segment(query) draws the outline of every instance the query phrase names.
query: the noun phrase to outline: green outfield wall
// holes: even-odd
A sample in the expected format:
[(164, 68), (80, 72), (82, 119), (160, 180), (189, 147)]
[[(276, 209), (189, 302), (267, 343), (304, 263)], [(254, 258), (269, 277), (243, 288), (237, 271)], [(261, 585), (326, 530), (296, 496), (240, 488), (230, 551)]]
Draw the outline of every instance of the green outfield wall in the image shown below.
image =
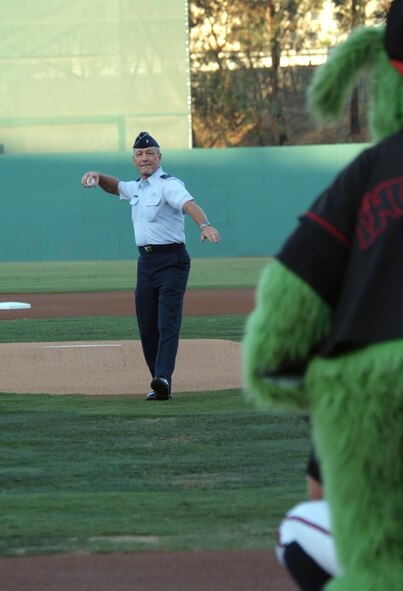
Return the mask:
[[(367, 146), (363, 144), (313, 146), (215, 149), (174, 150), (164, 151), (162, 164), (165, 171), (182, 179), (190, 192), (207, 213), (210, 220), (221, 232), (222, 241), (219, 245), (201, 244), (199, 230), (190, 218), (186, 220), (188, 249), (192, 257), (236, 257), (273, 255), (297, 222), (298, 217), (345, 165)], [(1, 262), (80, 260), (106, 260), (129, 259), (136, 256), (129, 204), (105, 193), (101, 189), (85, 190), (80, 185), (81, 175), (88, 170), (98, 170), (128, 181), (137, 176), (130, 159), (130, 152), (43, 155), (0, 155), (1, 201), (0, 232), (0, 258)]]

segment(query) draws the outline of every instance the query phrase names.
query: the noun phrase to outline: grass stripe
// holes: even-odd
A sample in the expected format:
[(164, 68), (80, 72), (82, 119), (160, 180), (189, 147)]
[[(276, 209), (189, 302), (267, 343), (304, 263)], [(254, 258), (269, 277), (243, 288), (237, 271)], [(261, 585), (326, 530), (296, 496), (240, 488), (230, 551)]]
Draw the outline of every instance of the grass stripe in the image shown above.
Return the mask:
[[(139, 340), (139, 335), (135, 316), (120, 316), (108, 317), (87, 317), (5, 320), (1, 320), (0, 343), (17, 342), (56, 342), (84, 340)], [(240, 342), (243, 336), (245, 316), (239, 315), (222, 315), (220, 316), (206, 316), (202, 317), (184, 316), (182, 322), (181, 339), (191, 338), (224, 339)]]
[[(76, 292), (84, 291), (89, 292), (117, 290), (132, 290), (136, 280), (136, 259), (127, 261), (89, 261), (61, 262), (5, 263), (0, 263), (0, 272), (1, 280), (0, 293), (29, 293)], [(188, 289), (201, 288), (207, 289), (214, 288), (228, 288), (255, 287), (261, 272), (270, 259), (266, 258), (214, 258), (210, 259), (193, 259), (191, 267)]]
[(83, 396), (31, 396), (4, 394), (0, 397), (0, 445), (1, 535), (0, 554), (7, 555), (76, 551), (126, 551), (136, 549), (176, 550), (269, 548), (273, 546), (275, 529), (282, 514), (304, 494), (303, 472), (309, 446), (308, 426), (300, 416), (283, 413), (268, 414), (254, 409), (244, 398), (239, 390), (211, 393), (178, 394), (173, 404), (152, 404), (128, 397), (110, 398), (90, 398)]

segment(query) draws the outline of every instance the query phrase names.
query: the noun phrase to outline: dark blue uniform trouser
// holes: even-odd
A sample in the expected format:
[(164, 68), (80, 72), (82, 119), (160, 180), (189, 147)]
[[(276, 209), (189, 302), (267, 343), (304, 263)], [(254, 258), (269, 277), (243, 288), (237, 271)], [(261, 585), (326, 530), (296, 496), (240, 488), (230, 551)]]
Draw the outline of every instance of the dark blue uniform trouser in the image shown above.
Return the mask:
[(175, 362), (178, 349), (184, 296), (187, 284), (190, 268), (190, 258), (184, 245), (179, 245), (153, 246), (151, 252), (145, 252), (143, 247), (139, 247), (140, 253), (137, 264), (137, 282), (135, 293), (136, 314), (144, 356), (152, 377), (166, 377), (171, 387), (171, 377), (175, 367)]

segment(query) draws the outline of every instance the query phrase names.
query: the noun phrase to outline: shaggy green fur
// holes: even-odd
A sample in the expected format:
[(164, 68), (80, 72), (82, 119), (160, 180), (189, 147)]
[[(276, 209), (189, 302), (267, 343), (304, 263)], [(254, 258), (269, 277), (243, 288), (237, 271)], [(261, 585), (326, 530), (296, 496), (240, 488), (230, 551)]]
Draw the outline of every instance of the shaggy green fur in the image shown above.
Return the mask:
[[(255, 396), (258, 403), (280, 407), (286, 404), (311, 410), (315, 444), (321, 462), (326, 494), (332, 513), (332, 527), (339, 557), (345, 574), (327, 585), (325, 591), (401, 591), (403, 584), (403, 467), (403, 339), (365, 346), (354, 352), (325, 359), (320, 357), (309, 358), (312, 345), (327, 333), (331, 319), (331, 312), (309, 286), (282, 266), (279, 262), (273, 262), (262, 277), (257, 296), (257, 305), (247, 324), (244, 342), (244, 373), (249, 394)], [(333, 54), (326, 64), (317, 71), (309, 92), (309, 105), (312, 112), (323, 122), (334, 120), (339, 116), (361, 74), (370, 74), (372, 86), (371, 117), (372, 132), (377, 139), (385, 138), (403, 129), (403, 79), (390, 63), (384, 47), (384, 27), (356, 30)], [(303, 388), (283, 390), (266, 383), (261, 376), (265, 370), (274, 371), (285, 363), (301, 359), (309, 361)], [(369, 292), (367, 297), (377, 297)]]
[(400, 459), (403, 454), (403, 339), (369, 346), (348, 355), (329, 359), (316, 358), (311, 364), (306, 375), (306, 383), (311, 399), (315, 441), (326, 484), (326, 495), (332, 507), (333, 529), (340, 562), (349, 575), (328, 587), (333, 591), (380, 590), (401, 591), (403, 578), (403, 551), (402, 542), (403, 520), (403, 478)]
[(286, 406), (291, 405), (302, 409), (306, 407), (306, 397), (302, 388), (281, 388), (262, 380), (263, 371), (276, 371), (284, 361), (293, 362), (307, 359), (314, 344), (318, 343), (328, 330), (330, 319), (330, 309), (312, 289), (296, 275), (283, 266), (279, 261), (275, 260), (266, 267), (259, 282), (256, 299), (256, 308), (247, 320), (243, 349), (244, 371), (246, 394), (255, 397), (257, 403), (264, 406), (277, 405)]
[(348, 100), (360, 74), (364, 71), (370, 69), (376, 61), (380, 52), (384, 52), (383, 41), (384, 29), (367, 28), (358, 30), (334, 50), (325, 65), (318, 68), (308, 91), (308, 108), (320, 123), (331, 121), (339, 117)]
[(383, 44), (384, 34), (384, 27), (372, 28), (356, 29), (347, 40), (336, 48), (326, 63), (317, 70), (312, 82), (308, 91), (308, 108), (319, 124), (324, 124), (338, 119), (361, 75), (366, 74), (370, 79), (372, 87), (370, 107), (370, 124), (373, 137), (378, 141), (399, 131), (403, 126), (403, 78), (390, 63)]
[(381, 140), (398, 132), (403, 128), (403, 77), (395, 68), (391, 66), (388, 57), (385, 52), (380, 52), (372, 78), (373, 85), (370, 118), (372, 132), (375, 139)]
[(312, 290), (278, 261), (273, 261), (264, 272), (258, 288), (256, 309), (248, 320), (244, 342), (244, 373), (249, 395), (254, 395), (258, 404), (275, 407), (292, 406), (296, 409), (310, 409), (316, 447), (321, 460), (326, 496), (331, 504), (333, 529), (340, 561), (347, 573), (328, 585), (325, 591), (378, 591), (382, 589), (401, 591), (403, 576), (403, 552), (401, 538), (403, 527), (403, 477), (400, 459), (403, 454), (403, 339), (364, 347), (348, 355), (329, 358), (314, 357), (309, 364), (303, 389), (284, 390), (265, 383), (261, 376), (264, 370), (274, 370), (286, 360), (304, 359), (308, 356), (312, 345), (327, 332), (330, 320), (330, 311)]
[[(383, 564), (383, 572), (375, 571), (369, 567), (365, 572), (355, 573), (351, 573), (333, 581), (325, 587), (326, 591), (394, 591), (401, 590), (402, 586), (401, 578), (402, 574), (401, 569), (395, 570), (395, 563), (390, 563), (386, 560)], [(385, 579), (384, 572), (389, 573)]]

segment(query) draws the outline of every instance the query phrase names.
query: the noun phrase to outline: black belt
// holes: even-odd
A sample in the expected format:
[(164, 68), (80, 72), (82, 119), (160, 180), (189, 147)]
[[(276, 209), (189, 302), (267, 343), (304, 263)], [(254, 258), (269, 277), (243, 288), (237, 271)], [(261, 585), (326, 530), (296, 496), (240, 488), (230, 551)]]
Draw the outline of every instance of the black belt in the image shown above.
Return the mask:
[(139, 252), (143, 254), (144, 253), (148, 254), (153, 252), (157, 252), (176, 251), (180, 250), (184, 247), (184, 243), (171, 243), (169, 244), (147, 245), (138, 247)]

